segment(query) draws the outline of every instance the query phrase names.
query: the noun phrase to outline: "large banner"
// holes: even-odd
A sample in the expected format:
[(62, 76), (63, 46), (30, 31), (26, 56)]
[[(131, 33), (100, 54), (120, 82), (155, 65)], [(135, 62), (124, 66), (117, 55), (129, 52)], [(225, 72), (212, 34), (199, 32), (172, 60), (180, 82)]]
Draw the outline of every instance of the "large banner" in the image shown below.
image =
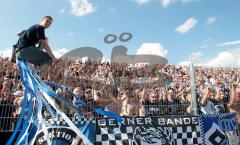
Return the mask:
[[(238, 125), (236, 121), (236, 114), (227, 113), (227, 114), (204, 115), (198, 116), (185, 116), (179, 117), (175, 116), (171, 117), (130, 117), (122, 118), (121, 124), (113, 118), (91, 118), (75, 117), (71, 118), (72, 122), (76, 125), (91, 142), (96, 145), (235, 145), (239, 144), (239, 134), (237, 129)], [(83, 143), (73, 130), (72, 130), (62, 118), (55, 118), (47, 120), (48, 128), (43, 128), (39, 130), (31, 144), (38, 145), (50, 144), (57, 145), (69, 145), (73, 144), (78, 145), (82, 145)], [(29, 133), (29, 139), (31, 139), (30, 135), (35, 133)]]
[(184, 117), (154, 117), (144, 118), (138, 117), (126, 118), (122, 118), (122, 124), (120, 125), (114, 119), (106, 118), (100, 118), (96, 120), (96, 129), (95, 144), (98, 145), (160, 145), (164, 144), (173, 145), (201, 145), (203, 142), (201, 134), (201, 129), (199, 123), (199, 118), (196, 116), (186, 116)]
[(203, 115), (199, 118), (201, 118), (202, 131), (205, 145), (235, 145), (239, 144), (239, 137), (237, 133), (237, 126), (238, 126), (236, 118), (236, 113), (228, 113), (224, 114), (217, 114), (207, 115)]

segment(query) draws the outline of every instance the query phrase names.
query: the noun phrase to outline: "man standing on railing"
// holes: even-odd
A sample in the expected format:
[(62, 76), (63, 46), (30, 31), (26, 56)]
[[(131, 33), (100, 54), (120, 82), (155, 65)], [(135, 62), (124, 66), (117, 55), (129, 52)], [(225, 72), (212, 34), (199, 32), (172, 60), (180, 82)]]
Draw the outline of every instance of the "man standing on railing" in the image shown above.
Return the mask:
[[(44, 16), (41, 21), (40, 24), (37, 24), (32, 26), (26, 30), (22, 31), (22, 33), (17, 35), (19, 35), (19, 38), (17, 44), (15, 45), (16, 47), (15, 54), (16, 52), (16, 58), (18, 59), (22, 59), (34, 64), (51, 63), (51, 62), (56, 60), (56, 58), (52, 52), (48, 44), (48, 42), (45, 36), (45, 29), (50, 27), (50, 26), (52, 22), (52, 17), (50, 16)], [(39, 44), (40, 47), (36, 47), (36, 44)], [(42, 50), (44, 49), (45, 51)]]

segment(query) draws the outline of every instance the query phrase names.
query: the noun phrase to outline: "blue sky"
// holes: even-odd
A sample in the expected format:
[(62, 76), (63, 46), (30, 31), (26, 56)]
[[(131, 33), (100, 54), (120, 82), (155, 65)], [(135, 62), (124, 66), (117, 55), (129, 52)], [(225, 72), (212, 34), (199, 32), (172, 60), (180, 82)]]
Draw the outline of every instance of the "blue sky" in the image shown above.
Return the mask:
[[(0, 40), (0, 50), (3, 55), (8, 55), (12, 46), (17, 40), (16, 32), (20, 31), (38, 23), (43, 15), (51, 15), (54, 19), (53, 25), (45, 31), (51, 47), (56, 55), (59, 55), (76, 48), (87, 46), (94, 47), (102, 51), (105, 56), (109, 59), (113, 47), (117, 45), (125, 45), (128, 49), (128, 54), (154, 54), (166, 57), (170, 63), (179, 64), (186, 64), (191, 60), (197, 65), (222, 66), (240, 66), (240, 32), (239, 28), (240, 24), (240, 0), (97, 0), (10, 0), (2, 0), (0, 7), (0, 27), (0, 31), (2, 36)], [(127, 42), (116, 41), (115, 43), (109, 44), (104, 43), (103, 38), (108, 34), (115, 34), (118, 36), (124, 32), (129, 32), (133, 34), (133, 38)]]

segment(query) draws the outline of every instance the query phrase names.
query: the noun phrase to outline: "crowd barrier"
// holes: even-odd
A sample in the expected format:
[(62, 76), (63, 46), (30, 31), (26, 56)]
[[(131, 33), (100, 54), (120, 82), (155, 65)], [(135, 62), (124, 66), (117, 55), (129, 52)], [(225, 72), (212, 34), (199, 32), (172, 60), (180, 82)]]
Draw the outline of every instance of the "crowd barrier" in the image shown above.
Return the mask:
[[(192, 116), (170, 117), (123, 117), (120, 125), (115, 119), (102, 117), (98, 118), (85, 118), (77, 116), (71, 118), (72, 122), (81, 130), (83, 131), (85, 136), (87, 136), (92, 143), (96, 145), (155, 145), (153, 144), (160, 145), (164, 144), (175, 145), (236, 145), (240, 143), (239, 130), (236, 118), (235, 113), (227, 113), (223, 114), (209, 115)], [(77, 142), (77, 144), (83, 144), (80, 138), (78, 138), (76, 134), (61, 117), (57, 118), (51, 118), (46, 121), (52, 126), (47, 129), (49, 133), (48, 138), (52, 140), (52, 144), (57, 144), (66, 145), (74, 143), (72, 142)], [(42, 130), (40, 130), (35, 138), (29, 136), (29, 142), (33, 141), (37, 145), (43, 145), (47, 143), (47, 139)], [(35, 133), (33, 129), (32, 133)]]

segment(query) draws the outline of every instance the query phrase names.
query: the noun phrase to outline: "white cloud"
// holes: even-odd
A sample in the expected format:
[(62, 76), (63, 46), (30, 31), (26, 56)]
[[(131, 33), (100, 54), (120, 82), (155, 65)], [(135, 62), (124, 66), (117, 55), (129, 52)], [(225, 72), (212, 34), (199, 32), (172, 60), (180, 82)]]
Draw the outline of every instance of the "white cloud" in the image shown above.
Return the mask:
[(207, 38), (209, 39), (203, 41), (202, 43), (207, 43), (212, 41), (214, 39), (210, 37), (211, 38)]
[(62, 9), (57, 12), (60, 14), (64, 14), (65, 13), (65, 9)]
[(105, 31), (103, 30), (105, 29), (101, 28), (97, 30), (99, 31), (97, 32), (101, 32), (100, 33)]
[(232, 54), (230, 52), (224, 51), (225, 52), (220, 52), (216, 57), (211, 59), (206, 62), (206, 66), (212, 66), (210, 67), (217, 66), (225, 67), (228, 66), (233, 66), (237, 63), (234, 64), (235, 59), (234, 58)]
[(193, 17), (192, 17), (188, 19), (182, 24), (176, 28), (176, 31), (180, 33), (186, 33), (195, 26), (198, 22), (198, 20)]
[(0, 56), (4, 58), (9, 57), (7, 58), (11, 58), (12, 53), (12, 49), (8, 48), (9, 49), (6, 49), (2, 51), (0, 51)]
[(190, 55), (188, 60), (185, 60), (179, 63), (179, 65), (186, 65), (190, 64), (191, 60), (190, 58), (192, 57), (193, 58), (192, 61), (194, 64), (195, 65), (203, 66), (216, 67), (240, 67), (240, 48), (234, 48), (236, 49), (231, 49), (224, 51), (220, 52), (216, 55), (213, 55), (209, 58), (204, 57), (203, 53), (201, 52), (194, 53)]
[(133, 0), (138, 3), (136, 4), (142, 5), (150, 2), (152, 0)]
[(219, 44), (218, 46), (222, 47), (223, 46), (227, 46), (236, 45), (240, 44), (240, 40), (235, 40), (237, 41), (232, 41)]
[(87, 15), (96, 11), (96, 7), (88, 0), (70, 0), (71, 4), (72, 11), (71, 11), (73, 15), (78, 16), (83, 16)]
[(59, 58), (68, 52), (69, 50), (65, 48), (60, 48), (62, 49), (55, 49), (53, 50), (53, 54), (58, 58)]
[(202, 49), (207, 47), (209, 45), (202, 45), (198, 48)]
[(163, 7), (167, 8), (169, 5), (177, 2), (181, 2), (181, 3), (185, 4), (195, 1), (202, 1), (200, 0), (160, 0), (161, 3)]
[(172, 0), (161, 0), (162, 6), (164, 7), (168, 7), (170, 4)]
[(202, 49), (208, 47), (210, 44), (211, 46), (211, 41), (214, 39), (210, 37), (211, 38), (205, 39), (207, 40), (202, 41), (202, 45), (198, 48)]
[(191, 63), (191, 61), (183, 61), (179, 63), (178, 64), (178, 65), (183, 66), (189, 66)]
[(207, 25), (210, 25), (215, 23), (217, 19), (216, 18), (215, 16), (209, 16), (211, 17), (207, 17), (206, 21)]
[(199, 62), (200, 64), (202, 60), (204, 55), (203, 54), (202, 52), (197, 52), (193, 53), (189, 56), (187, 60), (181, 61), (183, 62), (178, 63), (178, 65), (185, 66), (187, 66), (191, 64), (191, 62), (195, 64), (199, 65)]
[[(202, 1), (200, 0), (157, 0), (159, 1), (160, 1), (161, 5), (166, 8), (171, 4), (179, 2), (185, 4), (196, 1)], [(155, 2), (156, 0), (132, 0), (135, 1), (137, 4), (142, 5), (152, 2)]]
[(157, 55), (165, 57), (167, 55), (168, 51), (169, 50), (167, 50), (159, 43), (143, 43), (139, 49), (137, 50), (137, 54), (144, 54)]
[(189, 3), (193, 1), (194, 0), (182, 0), (183, 3)]
[(70, 36), (74, 36), (74, 32), (70, 32), (66, 35)]
[(198, 61), (203, 57), (203, 53), (201, 52), (195, 52), (197, 53), (193, 53), (189, 56), (189, 60), (194, 61)]

